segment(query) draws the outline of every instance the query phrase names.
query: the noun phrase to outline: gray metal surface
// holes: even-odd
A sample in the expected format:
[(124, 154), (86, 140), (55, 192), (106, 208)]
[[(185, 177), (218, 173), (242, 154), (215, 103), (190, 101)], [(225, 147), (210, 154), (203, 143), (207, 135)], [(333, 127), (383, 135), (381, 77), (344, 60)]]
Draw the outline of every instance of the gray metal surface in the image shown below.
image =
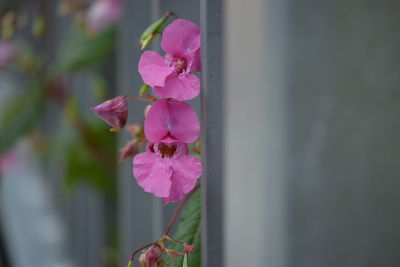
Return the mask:
[(202, 161), (203, 165), (202, 188), (202, 266), (216, 267), (223, 266), (222, 210), (223, 168), (223, 158), (222, 154), (223, 142), (222, 134), (224, 125), (223, 120), (223, 43), (223, 13), (222, 0), (201, 0), (201, 13), (202, 45), (201, 51), (202, 57), (202, 101), (201, 105), (202, 115), (201, 119), (202, 125)]
[(400, 196), (399, 192), (400, 158), (398, 133), (400, 129), (400, 93), (400, 42), (397, 31), (400, 25), (398, 1), (346, 1), (282, 0), (254, 1), (227, 0), (227, 32), (226, 141), (226, 254), (227, 266), (314, 267), (346, 266), (351, 267), (381, 266), (390, 267), (400, 266), (399, 246), (400, 242)]

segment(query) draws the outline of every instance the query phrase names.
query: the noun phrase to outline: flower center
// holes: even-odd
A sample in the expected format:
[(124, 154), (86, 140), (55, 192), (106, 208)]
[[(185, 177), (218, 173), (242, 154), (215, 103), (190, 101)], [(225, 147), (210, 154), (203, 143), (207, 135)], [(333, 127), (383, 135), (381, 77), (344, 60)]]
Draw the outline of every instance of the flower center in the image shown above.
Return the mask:
[(179, 58), (175, 58), (174, 62), (175, 68), (175, 72), (177, 72), (179, 74), (185, 71), (187, 66), (186, 60), (184, 58), (178, 57)]
[(149, 147), (151, 152), (153, 153), (157, 153), (156, 152), (154, 148), (154, 145), (157, 145), (158, 152), (161, 156), (162, 158), (169, 157), (167, 158), (172, 158), (177, 149), (177, 145), (173, 143), (159, 143), (157, 144), (153, 144)]

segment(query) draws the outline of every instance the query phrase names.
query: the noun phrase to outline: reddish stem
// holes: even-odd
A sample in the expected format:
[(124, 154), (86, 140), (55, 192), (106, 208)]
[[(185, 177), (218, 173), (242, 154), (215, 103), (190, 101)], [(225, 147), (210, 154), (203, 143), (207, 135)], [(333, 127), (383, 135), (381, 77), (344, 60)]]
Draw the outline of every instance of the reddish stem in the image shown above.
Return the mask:
[(195, 192), (200, 188), (200, 184), (197, 184), (195, 188), (188, 194), (185, 197), (181, 202), (174, 212), (170, 219), (170, 220), (165, 230), (164, 231), (163, 235), (168, 235), (169, 232), (172, 228), (174, 224), (174, 223), (178, 216), (181, 210), (185, 205), (186, 203)]
[(154, 101), (154, 100), (148, 97), (146, 98), (133, 96), (125, 95), (124, 98), (131, 98), (137, 100), (148, 102), (153, 103)]

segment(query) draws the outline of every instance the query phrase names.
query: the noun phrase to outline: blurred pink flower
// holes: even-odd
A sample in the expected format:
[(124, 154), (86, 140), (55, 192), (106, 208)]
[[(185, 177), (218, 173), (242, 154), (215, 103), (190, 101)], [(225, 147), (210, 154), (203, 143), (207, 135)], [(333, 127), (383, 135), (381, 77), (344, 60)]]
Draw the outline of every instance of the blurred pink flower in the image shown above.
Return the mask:
[(12, 61), (17, 55), (17, 48), (14, 42), (13, 42), (9, 40), (0, 40), (0, 68), (4, 67)]
[(183, 143), (149, 143), (145, 152), (136, 155), (133, 161), (133, 173), (138, 183), (144, 190), (157, 196), (163, 198), (165, 204), (174, 201), (179, 201), (183, 198), (185, 194), (192, 190), (195, 186), (197, 179), (201, 176), (202, 170), (201, 162), (197, 159), (188, 155), (188, 146)]
[(200, 124), (197, 116), (193, 108), (187, 103), (175, 100), (160, 99), (151, 106), (144, 123), (144, 130), (147, 140), (151, 142), (158, 142), (171, 143), (176, 142), (191, 143), (197, 140), (199, 136)]
[(13, 149), (10, 150), (0, 155), (0, 174), (3, 173), (9, 172), (14, 169), (18, 167), (19, 163), (21, 163), (21, 161), (17, 155), (16, 151)]
[(122, 129), (125, 125), (127, 121), (128, 113), (128, 104), (124, 97), (120, 96), (106, 101), (90, 109), (95, 112), (96, 115), (105, 121), (114, 128), (118, 129)]
[(164, 98), (173, 98), (179, 100), (188, 100), (192, 99), (198, 95), (200, 90), (200, 83), (199, 79), (196, 75), (191, 74), (191, 70), (200, 71), (201, 66), (200, 59), (200, 28), (195, 24), (189, 21), (182, 19), (177, 19), (164, 29), (161, 44), (162, 49), (168, 54), (164, 57), (153, 51), (147, 51), (142, 54), (138, 64), (139, 71), (145, 83), (151, 86), (157, 95)]
[(95, 0), (93, 4), (90, 7), (87, 13), (86, 18), (86, 23), (89, 31), (96, 33), (101, 31), (108, 27), (117, 21), (118, 21), (121, 16), (122, 12), (122, 5), (121, 0)]

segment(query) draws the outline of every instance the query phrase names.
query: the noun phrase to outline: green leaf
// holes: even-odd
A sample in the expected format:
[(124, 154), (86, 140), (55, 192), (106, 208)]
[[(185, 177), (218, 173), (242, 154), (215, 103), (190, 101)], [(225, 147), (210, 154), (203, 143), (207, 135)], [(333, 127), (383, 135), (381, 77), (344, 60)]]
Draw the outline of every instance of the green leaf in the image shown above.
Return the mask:
[(142, 50), (149, 45), (160, 32), (164, 26), (167, 20), (174, 13), (168, 12), (164, 15), (164, 16), (155, 22), (150, 25), (142, 34), (140, 38), (140, 46)]
[(188, 255), (189, 254), (185, 253), (183, 261), (183, 263), (182, 267), (188, 267)]
[[(199, 189), (190, 199), (182, 214), (180, 224), (179, 222), (178, 228), (173, 238), (176, 240), (189, 244), (193, 244), (195, 247), (193, 253), (189, 254), (187, 258), (187, 266), (194, 267), (201, 267), (201, 235), (200, 231), (201, 219), (201, 193)], [(179, 251), (183, 251), (182, 245), (174, 243), (170, 243), (169, 249)], [(166, 256), (166, 262), (168, 267), (176, 267), (170, 257)], [(185, 257), (177, 257), (176, 259), (180, 267), (183, 263)]]
[(106, 62), (112, 54), (115, 48), (117, 33), (117, 28), (114, 26), (104, 30), (93, 36), (90, 35), (84, 31), (84, 29), (72, 26), (66, 38), (62, 43), (55, 69), (53, 75), (65, 71), (75, 71), (83, 69), (98, 67)]
[(143, 84), (140, 89), (139, 92), (139, 96), (142, 96), (146, 94), (149, 88), (149, 85), (145, 84)]
[(14, 100), (10, 100), (0, 114), (0, 154), (15, 144), (18, 139), (30, 133), (40, 121), (44, 113), (45, 108), (44, 99), (40, 82), (34, 81), (31, 88), (24, 90), (23, 94), (19, 95)]

